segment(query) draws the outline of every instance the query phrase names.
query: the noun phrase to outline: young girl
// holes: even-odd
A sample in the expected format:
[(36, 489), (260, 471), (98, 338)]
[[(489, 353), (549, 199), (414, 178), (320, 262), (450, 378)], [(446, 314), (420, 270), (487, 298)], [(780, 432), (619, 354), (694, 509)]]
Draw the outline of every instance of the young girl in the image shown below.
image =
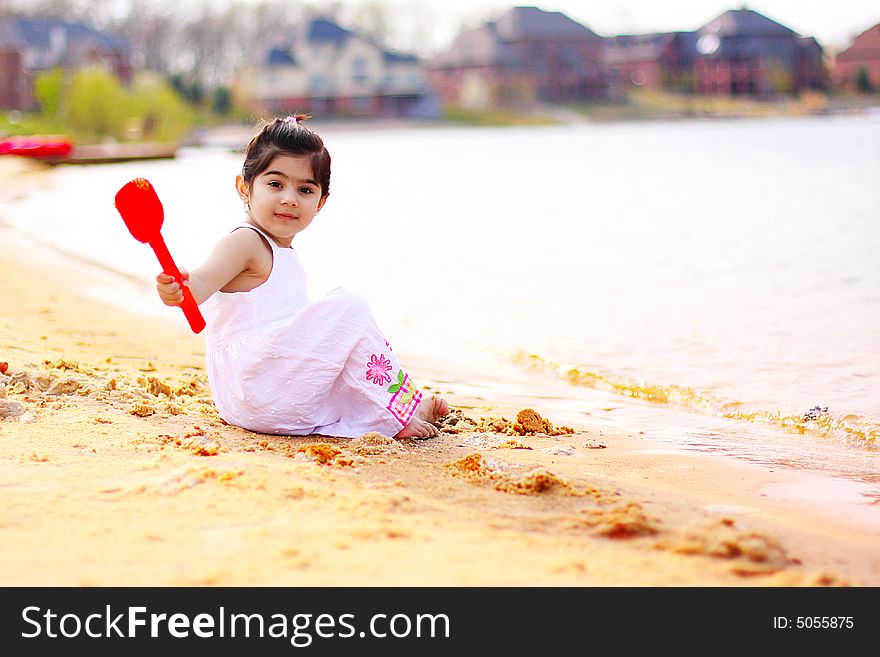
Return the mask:
[[(432, 422), (449, 411), (446, 402), (436, 397), (424, 398), (401, 367), (390, 346), (377, 327), (367, 302), (340, 287), (311, 304), (307, 296), (305, 272), (291, 243), (296, 235), (308, 227), (327, 200), (330, 189), (330, 156), (320, 137), (301, 123), (309, 116), (299, 115), (270, 122), (249, 142), (242, 171), (234, 184), (246, 208), (247, 220), (221, 239), (206, 262), (189, 274), (181, 272), (198, 304), (202, 305), (206, 320), (207, 371), (214, 401), (222, 418), (230, 424), (261, 433), (293, 435), (321, 434), (354, 438), (372, 430), (396, 437), (431, 437), (439, 434)], [(166, 305), (180, 305), (184, 295), (175, 279), (162, 273), (156, 277), (158, 294)]]

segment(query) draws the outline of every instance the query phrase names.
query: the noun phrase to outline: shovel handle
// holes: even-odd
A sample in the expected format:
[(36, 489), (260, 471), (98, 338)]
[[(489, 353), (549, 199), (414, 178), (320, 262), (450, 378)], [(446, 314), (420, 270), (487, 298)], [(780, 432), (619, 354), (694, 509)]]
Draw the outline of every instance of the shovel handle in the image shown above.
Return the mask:
[(206, 323), (188, 286), (185, 285), (179, 270), (169, 252), (160, 233), (149, 244), (153, 249), (165, 274), (173, 277), (180, 285), (184, 297), (181, 307), (193, 332), (198, 334), (205, 328)]

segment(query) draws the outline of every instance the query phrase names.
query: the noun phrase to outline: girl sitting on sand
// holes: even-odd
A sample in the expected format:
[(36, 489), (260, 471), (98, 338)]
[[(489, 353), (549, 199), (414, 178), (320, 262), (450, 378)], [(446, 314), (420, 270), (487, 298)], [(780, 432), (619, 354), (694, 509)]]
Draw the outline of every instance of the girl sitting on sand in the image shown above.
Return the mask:
[[(293, 435), (321, 434), (354, 438), (372, 430), (396, 437), (431, 437), (439, 434), (432, 422), (449, 411), (447, 403), (438, 397), (424, 398), (401, 367), (390, 346), (377, 327), (367, 301), (339, 287), (314, 303), (307, 298), (305, 273), (291, 242), (296, 235), (307, 228), (328, 199), (330, 184), (330, 156), (320, 137), (301, 123), (309, 116), (298, 115), (268, 122), (248, 144), (241, 175), (236, 176), (235, 186), (246, 208), (247, 220), (221, 239), (206, 262), (190, 273), (181, 272), (198, 304), (205, 304), (207, 372), (214, 401), (222, 418), (230, 424), (261, 433)], [(166, 305), (180, 305), (184, 295), (175, 279), (163, 273), (156, 277), (158, 294)]]

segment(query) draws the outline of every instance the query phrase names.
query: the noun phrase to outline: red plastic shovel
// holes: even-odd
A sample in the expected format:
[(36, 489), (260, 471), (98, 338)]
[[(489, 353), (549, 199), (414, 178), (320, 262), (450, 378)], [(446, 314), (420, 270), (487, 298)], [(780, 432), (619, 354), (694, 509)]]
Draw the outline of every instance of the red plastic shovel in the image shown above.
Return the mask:
[(149, 244), (153, 249), (165, 274), (173, 277), (181, 286), (184, 297), (181, 307), (193, 332), (199, 334), (205, 327), (206, 323), (200, 312), (189, 288), (184, 284), (180, 273), (165, 244), (160, 232), (164, 218), (163, 207), (151, 183), (144, 178), (136, 178), (123, 186), (115, 196), (115, 205), (132, 236), (140, 242)]

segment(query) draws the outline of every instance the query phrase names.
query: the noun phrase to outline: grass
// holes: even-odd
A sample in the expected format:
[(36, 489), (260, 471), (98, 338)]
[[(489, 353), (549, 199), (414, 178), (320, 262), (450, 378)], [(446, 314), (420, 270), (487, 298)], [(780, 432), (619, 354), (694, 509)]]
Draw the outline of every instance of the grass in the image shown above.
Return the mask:
[(556, 119), (542, 115), (504, 109), (474, 110), (453, 107), (444, 108), (443, 117), (446, 121), (453, 123), (476, 126), (519, 126), (552, 125), (560, 123)]
[(829, 108), (829, 95), (819, 92), (804, 92), (800, 96), (763, 100), (747, 97), (705, 96), (681, 94), (642, 89), (630, 91), (624, 103), (576, 104), (568, 106), (593, 120), (627, 120), (699, 117), (720, 118), (798, 116), (820, 113)]
[(444, 119), (451, 123), (476, 126), (501, 126), (550, 125), (569, 121), (564, 113), (579, 115), (590, 121), (626, 121), (698, 118), (762, 118), (810, 115), (880, 104), (880, 94), (865, 96), (836, 93), (804, 92), (797, 96), (786, 96), (768, 100), (748, 97), (702, 96), (641, 89), (635, 89), (621, 102), (568, 103), (560, 107), (564, 112), (553, 113), (552, 108), (528, 112), (499, 108), (481, 110), (447, 107), (444, 111)]
[(11, 112), (7, 114), (0, 113), (0, 135), (29, 135), (33, 134), (48, 135), (69, 135), (70, 132), (56, 122), (48, 120), (38, 116), (27, 114), (22, 114), (15, 112)]

